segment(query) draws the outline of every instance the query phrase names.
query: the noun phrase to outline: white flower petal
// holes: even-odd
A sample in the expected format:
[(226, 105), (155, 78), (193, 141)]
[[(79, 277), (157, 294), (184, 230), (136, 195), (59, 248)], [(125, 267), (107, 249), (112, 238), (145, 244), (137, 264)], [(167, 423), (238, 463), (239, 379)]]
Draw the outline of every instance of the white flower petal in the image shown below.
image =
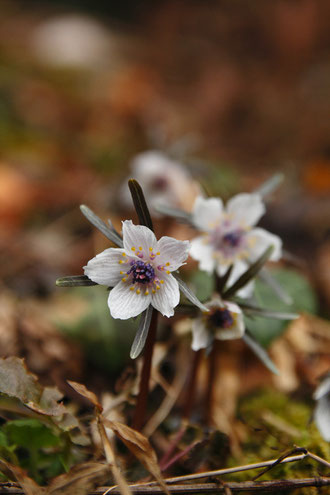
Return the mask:
[(245, 326), (242, 311), (237, 304), (225, 301), (223, 303), (225, 307), (229, 310), (233, 317), (234, 321), (233, 325), (229, 328), (224, 328), (216, 332), (215, 337), (220, 340), (228, 340), (237, 339), (242, 337), (245, 331)]
[(171, 263), (166, 267), (170, 271), (177, 270), (184, 262), (187, 259), (190, 246), (189, 241), (183, 241), (177, 240), (171, 237), (163, 236), (158, 242), (155, 248), (160, 254), (155, 261), (157, 265), (166, 265), (166, 263)]
[(260, 195), (256, 194), (241, 193), (235, 196), (228, 201), (226, 206), (226, 210), (229, 215), (238, 222), (246, 226), (252, 226), (256, 224), (265, 212), (265, 208), (264, 204)]
[(317, 427), (320, 433), (324, 440), (330, 442), (330, 395), (326, 395), (319, 399), (316, 406), (314, 413), (314, 419)]
[(117, 284), (122, 276), (120, 273), (122, 266), (118, 261), (126, 259), (123, 256), (124, 250), (117, 248), (110, 248), (100, 253), (90, 260), (84, 268), (84, 273), (93, 281), (101, 285), (113, 286)]
[(207, 348), (210, 342), (210, 335), (205, 326), (201, 318), (198, 318), (192, 321), (192, 344), (191, 346), (194, 351), (197, 351), (203, 348)]
[(191, 241), (190, 245), (191, 245), (189, 253), (191, 257), (199, 262), (199, 269), (203, 270), (210, 273), (214, 270), (215, 264), (215, 260), (213, 256), (213, 250), (211, 246), (206, 241), (206, 237), (202, 236), (196, 238)]
[(163, 274), (164, 283), (160, 284), (160, 288), (151, 296), (151, 303), (153, 307), (163, 314), (163, 315), (168, 317), (173, 316), (174, 312), (174, 308), (179, 304), (180, 299), (180, 295), (178, 283), (176, 279), (170, 274)]
[(263, 253), (269, 246), (273, 245), (274, 249), (270, 258), (270, 260), (275, 261), (280, 260), (282, 253), (282, 243), (281, 238), (261, 228), (255, 228), (250, 231), (246, 236), (247, 241), (249, 246), (250, 260), (254, 261), (263, 254)]
[(329, 394), (330, 396), (330, 374), (328, 374), (320, 383), (316, 389), (313, 395), (313, 397), (315, 400), (319, 400), (320, 399), (327, 394)]
[(136, 293), (136, 290), (132, 291), (130, 289), (131, 286), (127, 283), (120, 281), (110, 292), (108, 300), (108, 304), (112, 317), (124, 320), (136, 316), (145, 310), (149, 306), (151, 299), (150, 294), (146, 296), (141, 289), (140, 295)]
[(192, 214), (193, 223), (197, 227), (203, 231), (209, 231), (213, 229), (215, 224), (219, 222), (223, 213), (223, 201), (219, 198), (204, 198), (200, 196), (196, 198), (193, 209)]
[(132, 255), (138, 251), (141, 251), (140, 246), (144, 252), (144, 253), (149, 254), (149, 248), (154, 248), (157, 242), (156, 238), (154, 234), (148, 227), (140, 225), (134, 225), (131, 220), (127, 220), (123, 222), (123, 238), (124, 248), (127, 254), (132, 254)]

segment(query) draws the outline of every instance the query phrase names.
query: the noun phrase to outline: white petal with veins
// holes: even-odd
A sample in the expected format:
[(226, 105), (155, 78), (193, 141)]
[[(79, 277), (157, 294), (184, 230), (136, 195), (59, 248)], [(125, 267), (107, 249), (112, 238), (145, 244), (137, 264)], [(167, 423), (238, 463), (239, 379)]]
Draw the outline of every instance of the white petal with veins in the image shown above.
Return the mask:
[(149, 248), (154, 248), (157, 242), (156, 238), (154, 234), (148, 227), (140, 225), (134, 225), (131, 220), (125, 220), (123, 223), (123, 238), (124, 248), (127, 254), (131, 254), (132, 255), (138, 251), (141, 246), (145, 253), (149, 253)]
[[(168, 236), (163, 236), (157, 243), (155, 248), (160, 254), (157, 258), (157, 264), (164, 264), (167, 270), (172, 271), (177, 270), (186, 260), (188, 256), (190, 245), (189, 241), (180, 241)], [(168, 267), (165, 263), (169, 263)]]
[(93, 281), (101, 285), (106, 285), (111, 287), (115, 285), (119, 282), (121, 278), (120, 271), (121, 270), (119, 261), (124, 259), (123, 255), (124, 251), (123, 249), (115, 248), (109, 248), (95, 256), (95, 257), (88, 261), (88, 263), (84, 268), (83, 266), (85, 275), (89, 277)]
[(130, 285), (126, 282), (120, 281), (110, 292), (108, 300), (108, 304), (112, 317), (124, 320), (136, 316), (145, 310), (149, 305), (151, 301), (151, 294), (147, 295), (142, 291), (138, 294), (136, 290), (130, 290)]
[(177, 280), (170, 274), (163, 274), (163, 284), (159, 284), (159, 289), (156, 288), (156, 292), (152, 294), (151, 298), (151, 302), (152, 306), (160, 312), (164, 316), (171, 317), (174, 313), (174, 309), (179, 303), (180, 299), (180, 295), (179, 286)]

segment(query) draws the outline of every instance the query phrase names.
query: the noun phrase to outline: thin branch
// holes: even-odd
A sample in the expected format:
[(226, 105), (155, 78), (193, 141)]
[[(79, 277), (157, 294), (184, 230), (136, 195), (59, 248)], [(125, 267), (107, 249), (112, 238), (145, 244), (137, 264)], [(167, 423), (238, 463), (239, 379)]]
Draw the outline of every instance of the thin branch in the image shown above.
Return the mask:
[[(277, 459), (270, 460), (241, 466), (226, 468), (218, 470), (208, 471), (181, 476), (164, 479), (166, 483), (169, 484), (180, 482), (197, 480), (198, 479), (216, 476), (222, 476), (220, 475), (235, 473), (255, 469), (261, 468), (272, 465)], [(281, 464), (291, 462), (295, 462), (303, 459), (309, 456), (309, 453), (288, 457), (281, 461)]]
[(302, 453), (307, 455), (309, 453), (308, 452), (305, 448), (301, 448), (297, 447), (289, 452), (285, 453), (278, 458), (274, 463), (268, 466), (259, 473), (254, 477), (251, 479), (254, 481), (270, 470), (274, 467), (279, 464), (285, 459), (294, 454)]
[[(256, 482), (249, 481), (243, 482), (226, 482), (225, 485), (215, 482), (184, 485), (174, 485), (170, 487), (171, 494), (192, 494), (215, 493), (226, 493), (226, 488), (233, 492), (273, 492), (277, 493), (281, 491), (285, 491), (307, 487), (316, 487), (318, 488), (330, 486), (330, 477), (322, 477), (295, 479), (275, 480)], [(161, 487), (157, 486), (131, 485), (132, 494), (143, 495), (157, 495), (163, 492)], [(24, 491), (14, 483), (0, 483), (0, 495), (24, 495)], [(105, 493), (116, 495), (120, 494), (119, 487), (110, 487), (110, 492), (108, 487), (101, 487), (89, 492), (89, 495), (105, 495)]]
[[(292, 479), (263, 481), (255, 482), (251, 481), (241, 482), (227, 482), (224, 484), (218, 482), (178, 485), (174, 485), (169, 488), (171, 494), (198, 494), (213, 493), (226, 494), (226, 489), (233, 493), (242, 492), (248, 492), (252, 493), (261, 492), (272, 492), (276, 494), (282, 491), (286, 491), (296, 489), (300, 489), (304, 487), (323, 487), (330, 486), (330, 477), (316, 477), (314, 478)], [(151, 495), (163, 493), (161, 487), (157, 486), (152, 487), (135, 485), (130, 487), (133, 494), (144, 495)], [(90, 493), (90, 495), (104, 495), (104, 489), (100, 488)], [(120, 492), (117, 487), (107, 493), (116, 495)]]

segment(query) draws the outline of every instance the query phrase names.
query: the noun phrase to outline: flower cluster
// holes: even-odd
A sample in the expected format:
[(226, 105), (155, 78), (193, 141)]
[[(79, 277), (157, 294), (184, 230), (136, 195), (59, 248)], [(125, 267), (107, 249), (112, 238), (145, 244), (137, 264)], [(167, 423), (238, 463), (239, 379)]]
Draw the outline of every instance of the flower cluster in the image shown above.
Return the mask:
[[(171, 317), (180, 301), (180, 290), (201, 311), (192, 324), (192, 349), (197, 350), (210, 347), (214, 339), (224, 340), (242, 338), (272, 371), (277, 371), (265, 352), (245, 328), (242, 309), (234, 302), (229, 300), (234, 295), (250, 297), (253, 290), (253, 279), (267, 259), (278, 260), (281, 255), (282, 244), (279, 237), (255, 226), (266, 210), (260, 194), (239, 194), (230, 199), (225, 207), (220, 198), (205, 198), (199, 195), (194, 202), (192, 213), (183, 215), (201, 234), (190, 242), (177, 240), (171, 237), (164, 236), (157, 240), (152, 229), (152, 223), (141, 187), (133, 178), (129, 183), (134, 205), (142, 225), (134, 225), (130, 219), (122, 222), (122, 237), (111, 224), (107, 225), (85, 206), (80, 207), (86, 217), (119, 247), (106, 249), (90, 260), (84, 268), (84, 277), (68, 277), (59, 282), (82, 285), (101, 284), (111, 288), (108, 299), (109, 310), (113, 318), (126, 319), (142, 314), (138, 331), (132, 346), (131, 355), (135, 357), (141, 352), (148, 332), (153, 307), (165, 317)], [(209, 303), (202, 304), (175, 272), (186, 262), (189, 254), (199, 262), (199, 268), (210, 273), (215, 272), (218, 278), (217, 291)], [(150, 161), (154, 164), (154, 171), (160, 171), (152, 153), (141, 157), (140, 168)], [(245, 304), (245, 311), (267, 314), (263, 308), (258, 308), (250, 301)], [(297, 316), (286, 313), (277, 317), (291, 319)], [(174, 216), (180, 214), (180, 210), (173, 210)], [(271, 245), (273, 249), (271, 256), (268, 249)]]

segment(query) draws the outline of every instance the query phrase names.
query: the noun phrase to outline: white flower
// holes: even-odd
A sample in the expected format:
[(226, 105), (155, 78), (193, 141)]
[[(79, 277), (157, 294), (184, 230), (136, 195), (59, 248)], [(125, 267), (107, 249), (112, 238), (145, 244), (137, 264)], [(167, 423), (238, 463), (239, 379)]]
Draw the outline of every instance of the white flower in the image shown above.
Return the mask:
[[(195, 199), (201, 192), (199, 185), (192, 178), (189, 172), (184, 166), (170, 158), (160, 151), (149, 151), (138, 154), (131, 163), (132, 176), (137, 180), (143, 189), (150, 210), (154, 216), (160, 215), (156, 210), (157, 205), (163, 205), (190, 210)], [(128, 206), (132, 203), (126, 185), (121, 191), (121, 197)]]
[(154, 234), (149, 228), (140, 225), (136, 226), (129, 219), (123, 222), (123, 248), (109, 248), (90, 260), (84, 268), (84, 273), (93, 281), (99, 284), (114, 287), (109, 294), (108, 303), (111, 315), (115, 318), (126, 319), (136, 316), (145, 310), (150, 304), (168, 318), (174, 314), (174, 308), (178, 305), (180, 297), (178, 282), (171, 273), (179, 268), (187, 259), (189, 248), (189, 241), (179, 241), (171, 237), (164, 236), (157, 240)]
[[(281, 256), (282, 243), (280, 238), (261, 228), (255, 228), (254, 226), (265, 212), (265, 207), (260, 195), (243, 193), (235, 196), (228, 201), (225, 208), (220, 198), (208, 198), (198, 197), (195, 202), (192, 214), (192, 221), (199, 230), (203, 231), (202, 235), (192, 240), (190, 255), (199, 262), (199, 268), (210, 273), (214, 271), (220, 276), (224, 274), (230, 265), (233, 264), (233, 269), (228, 283), (233, 283), (247, 269), (248, 264), (256, 260), (269, 246), (273, 245), (274, 249), (269, 260), (277, 261)], [(243, 297), (249, 297), (253, 289), (253, 281), (243, 287), (238, 293)]]
[(209, 313), (202, 313), (202, 315), (193, 321), (192, 328), (193, 335), (192, 348), (195, 352), (202, 348), (206, 348), (212, 343), (213, 339), (224, 340), (229, 340), (241, 338), (245, 332), (245, 328), (242, 311), (237, 304), (227, 301), (223, 301), (218, 297), (216, 297), (204, 305), (209, 309)]
[(317, 427), (320, 433), (324, 440), (330, 442), (330, 374), (328, 374), (320, 384), (317, 388), (314, 393), (314, 398), (317, 402), (314, 412), (314, 420)]
[(50, 66), (59, 67), (70, 67), (91, 70), (107, 66), (114, 58), (115, 50), (114, 41), (107, 30), (97, 21), (90, 17), (77, 14), (66, 14), (64, 15), (54, 16), (41, 22), (36, 28), (32, 36), (32, 49), (37, 58), (43, 63)]

